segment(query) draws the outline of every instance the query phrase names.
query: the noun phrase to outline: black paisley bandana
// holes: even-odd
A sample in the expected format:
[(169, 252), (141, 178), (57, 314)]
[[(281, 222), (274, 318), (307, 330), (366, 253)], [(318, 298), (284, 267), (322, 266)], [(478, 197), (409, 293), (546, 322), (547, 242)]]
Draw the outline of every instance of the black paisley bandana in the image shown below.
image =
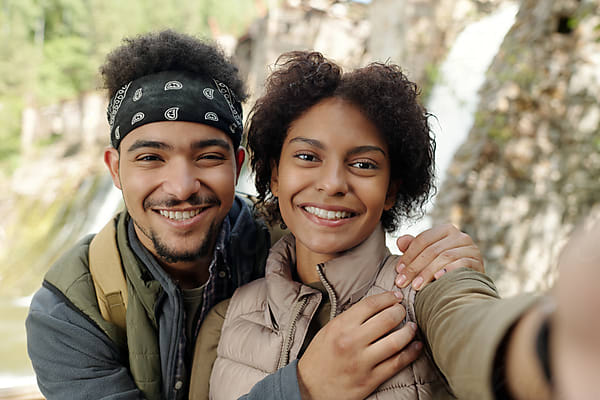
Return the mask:
[(243, 128), (241, 104), (234, 94), (225, 84), (214, 79), (182, 71), (166, 71), (141, 77), (129, 83), (118, 90), (109, 103), (107, 111), (107, 116), (110, 127), (111, 143), (114, 148), (118, 148), (121, 140), (130, 132), (136, 128), (149, 123), (163, 121), (183, 121), (201, 123), (214, 127), (224, 132), (233, 140), (234, 150), (240, 145)]

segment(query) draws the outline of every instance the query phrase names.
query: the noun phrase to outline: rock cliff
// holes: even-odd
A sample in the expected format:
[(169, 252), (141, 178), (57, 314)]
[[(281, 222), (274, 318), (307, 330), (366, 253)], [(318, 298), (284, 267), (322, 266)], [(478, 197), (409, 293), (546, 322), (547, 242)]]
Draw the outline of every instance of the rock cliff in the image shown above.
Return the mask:
[(432, 220), (436, 222), (450, 220), (472, 236), (482, 248), (486, 261), (486, 269), (496, 280), (501, 292), (508, 294), (523, 290), (544, 290), (551, 285), (556, 275), (557, 255), (574, 226), (586, 218), (597, 218), (600, 214), (600, 86), (600, 0), (523, 0), (515, 24), (508, 34), (488, 73), (473, 127), (467, 140), (457, 152), (437, 197)]

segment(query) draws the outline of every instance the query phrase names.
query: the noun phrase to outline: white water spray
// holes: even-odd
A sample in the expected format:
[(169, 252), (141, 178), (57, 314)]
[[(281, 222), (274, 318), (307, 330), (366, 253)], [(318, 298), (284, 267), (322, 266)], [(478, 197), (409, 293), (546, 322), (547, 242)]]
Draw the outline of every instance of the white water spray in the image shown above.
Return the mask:
[[(440, 188), (449, 165), (457, 149), (465, 140), (473, 124), (476, 107), (479, 101), (478, 92), (485, 80), (485, 75), (505, 36), (514, 23), (518, 7), (515, 3), (502, 7), (492, 14), (468, 26), (460, 33), (440, 68), (439, 75), (440, 79), (433, 88), (427, 108), (437, 118), (431, 118), (432, 129), (436, 137), (436, 187)], [(411, 234), (415, 236), (424, 230), (431, 227), (431, 221), (428, 216), (409, 226), (401, 228), (395, 235)], [(397, 251), (393, 238), (388, 235), (388, 246), (393, 252)], [(431, 210), (435, 201), (434, 197), (426, 206), (427, 213)]]

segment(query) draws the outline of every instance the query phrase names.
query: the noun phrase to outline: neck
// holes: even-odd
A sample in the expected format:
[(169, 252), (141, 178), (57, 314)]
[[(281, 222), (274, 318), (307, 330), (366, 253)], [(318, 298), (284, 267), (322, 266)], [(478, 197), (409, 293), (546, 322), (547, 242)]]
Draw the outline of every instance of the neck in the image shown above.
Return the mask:
[(327, 262), (339, 256), (339, 254), (322, 254), (313, 252), (305, 247), (296, 239), (296, 266), (298, 275), (302, 283), (306, 284), (316, 282), (320, 280), (317, 270), (317, 266), (318, 264)]
[(203, 257), (194, 261), (186, 262), (169, 263), (159, 260), (159, 263), (165, 271), (177, 284), (182, 289), (190, 289), (198, 287), (207, 282), (209, 278), (209, 268), (212, 257), (212, 252), (210, 257)]

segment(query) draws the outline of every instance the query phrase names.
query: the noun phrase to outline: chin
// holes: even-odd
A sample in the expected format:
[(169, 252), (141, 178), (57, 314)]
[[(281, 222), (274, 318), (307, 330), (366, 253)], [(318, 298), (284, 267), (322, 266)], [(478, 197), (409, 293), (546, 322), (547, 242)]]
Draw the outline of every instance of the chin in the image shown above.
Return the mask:
[(305, 242), (307, 248), (311, 251), (315, 253), (322, 254), (336, 254), (344, 251), (356, 246), (356, 244), (352, 245), (351, 244), (347, 245), (345, 243), (347, 242), (340, 242), (339, 240), (335, 240), (335, 238), (327, 240), (319, 240), (318, 238), (314, 238), (308, 242)]

